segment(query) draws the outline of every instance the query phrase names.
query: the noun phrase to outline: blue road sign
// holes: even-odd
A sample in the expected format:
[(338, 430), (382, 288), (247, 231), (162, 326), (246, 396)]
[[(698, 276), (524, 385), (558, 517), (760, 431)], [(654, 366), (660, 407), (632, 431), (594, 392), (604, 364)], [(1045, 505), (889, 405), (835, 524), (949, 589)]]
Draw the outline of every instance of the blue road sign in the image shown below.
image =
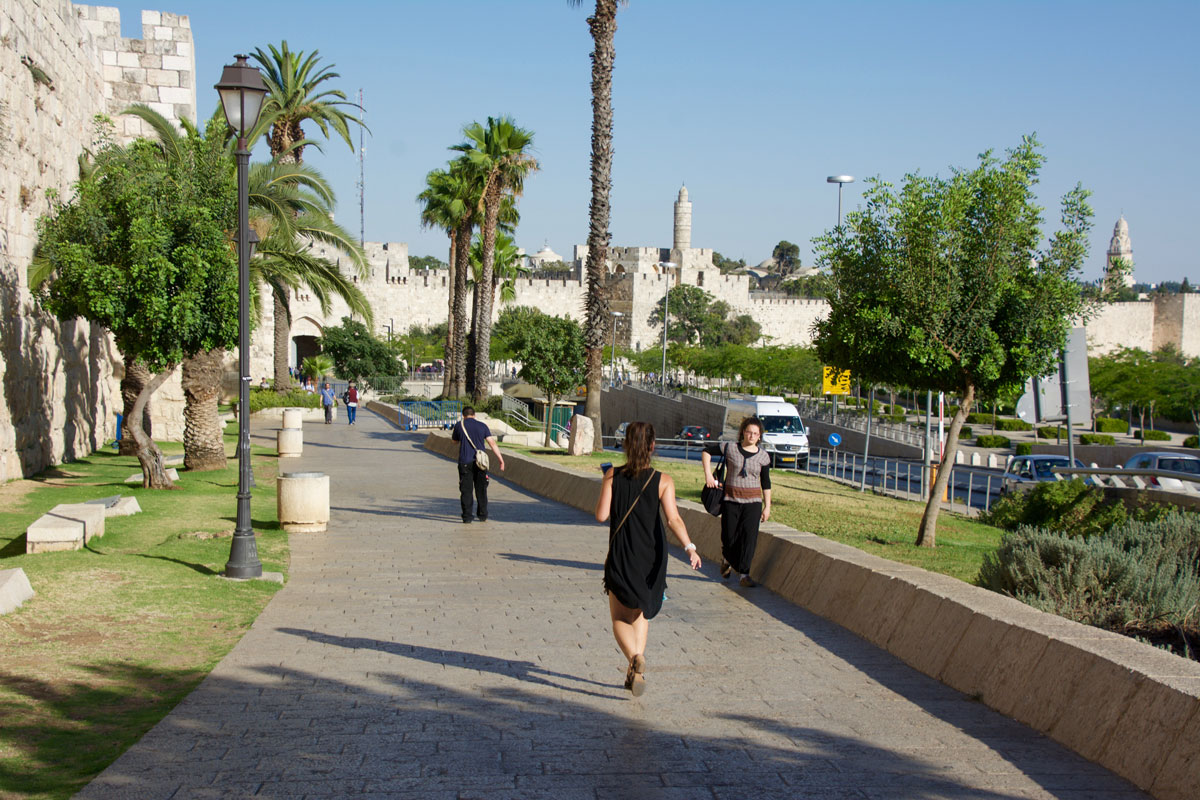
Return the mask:
[(828, 437), (828, 442), (831, 447), (835, 447), (839, 446), (842, 440), (840, 435), (837, 433), (830, 433)]

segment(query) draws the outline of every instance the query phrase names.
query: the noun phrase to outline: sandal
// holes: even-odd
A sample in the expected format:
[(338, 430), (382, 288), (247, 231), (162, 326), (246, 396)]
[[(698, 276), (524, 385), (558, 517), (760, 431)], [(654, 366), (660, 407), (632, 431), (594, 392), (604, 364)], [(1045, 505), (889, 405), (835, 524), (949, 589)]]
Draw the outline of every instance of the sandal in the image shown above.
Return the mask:
[(720, 575), (722, 579), (728, 579), (732, 572), (732, 565), (723, 558), (722, 557), (720, 569)]
[(625, 688), (629, 689), (634, 697), (639, 697), (645, 692), (645, 679), (644, 675), (646, 663), (643, 654), (636, 654), (630, 661), (629, 667), (627, 672)]

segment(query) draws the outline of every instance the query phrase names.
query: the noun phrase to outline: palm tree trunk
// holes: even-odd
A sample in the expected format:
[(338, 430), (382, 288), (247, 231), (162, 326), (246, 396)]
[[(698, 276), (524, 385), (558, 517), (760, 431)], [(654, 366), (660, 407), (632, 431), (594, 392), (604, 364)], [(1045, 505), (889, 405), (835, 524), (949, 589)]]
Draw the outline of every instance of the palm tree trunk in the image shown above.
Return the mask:
[(481, 273), (476, 283), (477, 291), (477, 306), (475, 312), (475, 337), (474, 341), (475, 359), (472, 397), (476, 406), (481, 406), (487, 397), (490, 375), (490, 346), (492, 303), (491, 289), (494, 271), (495, 241), (501, 198), (501, 190), (498, 180), (491, 180), (488, 185), (485, 196), (485, 218), (481, 229), (482, 243)]
[(448, 257), (449, 261), (448, 324), (446, 341), (444, 347), (444, 361), (442, 397), (449, 398), (453, 386), (455, 329), (456, 320), (455, 313), (456, 289), (456, 231), (449, 231), (450, 244)]
[(174, 369), (173, 366), (153, 376), (147, 381), (138, 395), (128, 419), (133, 421), (125, 426), (136, 444), (135, 454), (143, 470), (143, 488), (166, 489), (175, 488), (164, 467), (162, 453), (141, 424), (141, 418), (153, 392), (163, 384)]
[(601, 398), (603, 379), (603, 345), (609, 309), (604, 285), (605, 267), (610, 241), (609, 227), (612, 156), (612, 75), (615, 56), (614, 40), (616, 28), (617, 0), (596, 0), (595, 14), (587, 19), (594, 44), (592, 59), (592, 104), (593, 110), (591, 172), (591, 198), (589, 208), (588, 254), (586, 264), (587, 290), (584, 332), (586, 352), (586, 376), (587, 394), (584, 411), (593, 423), (595, 448), (602, 449)]
[(224, 469), (227, 464), (223, 436), (223, 426), (218, 415), (218, 399), (224, 351), (220, 350), (211, 350), (198, 353), (182, 362), (182, 387), (185, 394), (184, 427), (185, 468), (194, 471), (206, 471)]
[(457, 232), (455, 241), (456, 253), (455, 261), (456, 265), (454, 303), (455, 326), (454, 357), (453, 396), (457, 398), (466, 395), (468, 352), (467, 345), (468, 323), (467, 296), (467, 282), (469, 266), (469, 253), (472, 225), (468, 222), (460, 226)]
[(284, 298), (275, 293), (274, 298), (274, 385), (275, 391), (281, 394), (286, 393), (291, 390), (291, 382), (288, 366), (290, 342), (290, 313)]
[[(122, 455), (136, 455), (137, 445), (131, 434), (125, 435), (125, 431), (130, 431), (134, 406), (142, 390), (152, 377), (149, 371), (144, 364), (128, 356), (124, 356), (124, 375), (120, 382), (120, 387), (123, 405), (123, 434), (118, 446), (118, 452)], [(142, 416), (142, 428), (148, 436), (152, 437), (151, 406), (147, 399)]]

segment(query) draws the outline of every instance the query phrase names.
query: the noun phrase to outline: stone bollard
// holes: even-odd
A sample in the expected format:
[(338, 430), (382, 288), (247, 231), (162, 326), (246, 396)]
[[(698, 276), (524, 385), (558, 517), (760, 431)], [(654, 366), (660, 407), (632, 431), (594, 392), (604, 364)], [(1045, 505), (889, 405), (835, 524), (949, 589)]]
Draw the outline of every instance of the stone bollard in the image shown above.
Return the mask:
[(298, 457), (302, 455), (303, 443), (303, 431), (299, 428), (285, 428), (277, 431), (277, 449), (279, 458), (285, 458)]
[(330, 515), (329, 478), (325, 473), (317, 472), (280, 473), (277, 479), (277, 501), (278, 517), (282, 528), (287, 532), (306, 533), (326, 532)]
[(282, 416), (282, 427), (285, 429), (301, 429), (303, 420), (303, 410), (299, 408), (284, 408)]

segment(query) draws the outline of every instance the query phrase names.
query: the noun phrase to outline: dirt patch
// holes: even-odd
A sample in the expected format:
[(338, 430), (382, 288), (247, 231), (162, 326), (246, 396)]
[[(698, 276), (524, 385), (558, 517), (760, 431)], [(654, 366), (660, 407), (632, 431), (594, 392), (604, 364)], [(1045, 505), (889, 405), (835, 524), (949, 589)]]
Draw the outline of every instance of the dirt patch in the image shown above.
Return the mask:
[(30, 493), (45, 484), (34, 481), (22, 479), (18, 479), (0, 484), (0, 507), (12, 509)]
[(233, 529), (218, 531), (195, 531), (182, 533), (177, 536), (181, 539), (192, 539), (205, 540), (217, 538), (225, 538), (230, 537), (235, 533)]

